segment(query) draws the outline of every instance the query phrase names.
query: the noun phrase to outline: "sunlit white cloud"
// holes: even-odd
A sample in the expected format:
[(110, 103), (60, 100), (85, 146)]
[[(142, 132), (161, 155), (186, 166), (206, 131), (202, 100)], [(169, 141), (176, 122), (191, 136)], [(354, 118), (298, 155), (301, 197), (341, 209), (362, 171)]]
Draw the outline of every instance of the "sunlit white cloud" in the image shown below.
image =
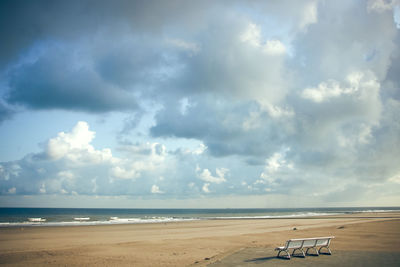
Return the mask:
[(307, 3), (306, 3), (303, 9), (302, 13), (302, 17), (299, 25), (301, 29), (305, 30), (308, 26), (312, 24), (317, 23), (318, 19), (318, 1), (311, 1)]
[(263, 52), (270, 55), (278, 55), (285, 54), (286, 52), (286, 48), (282, 42), (278, 40), (274, 39), (270, 39), (265, 41), (265, 44), (262, 40), (261, 35), (261, 31), (260, 27), (255, 24), (251, 23), (250, 22), (246, 30), (240, 35), (240, 39), (241, 41), (246, 43), (259, 49)]
[(225, 182), (226, 182), (225, 176), (229, 171), (229, 169), (223, 168), (217, 168), (215, 172), (216, 172), (216, 175), (214, 177), (208, 169), (205, 169), (201, 170), (201, 169), (197, 164), (196, 169), (196, 174), (198, 178), (206, 182), (219, 184)]
[(88, 163), (99, 163), (105, 161), (112, 161), (112, 155), (110, 149), (97, 150), (90, 144), (95, 136), (94, 132), (89, 130), (89, 125), (85, 122), (82, 121), (77, 123), (70, 133), (60, 132), (57, 137), (51, 139), (47, 142), (46, 147), (46, 155), (52, 160), (58, 160), (63, 158), (71, 163), (76, 165)]
[(202, 188), (202, 191), (205, 193), (210, 193), (210, 188), (209, 190), (210, 183), (205, 183)]
[(160, 190), (160, 189), (157, 185), (153, 185), (151, 188), (151, 193), (156, 194), (160, 194), (164, 193), (164, 192)]
[(16, 193), (16, 189), (17, 188), (13, 187), (9, 189), (8, 192), (10, 194), (15, 194)]
[[(165, 146), (157, 143), (148, 143), (128, 145), (124, 145), (124, 150), (128, 156), (123, 158), (113, 156), (110, 149), (97, 150), (91, 143), (95, 136), (95, 132), (90, 130), (87, 122), (80, 121), (74, 126), (70, 132), (61, 132), (55, 137), (48, 140), (44, 147), (44, 152), (28, 156), (22, 160), (1, 165), (0, 172), (2, 180), (7, 181), (11, 179), (10, 183), (23, 183), (28, 182), (33, 176), (36, 183), (31, 183), (28, 189), (25, 185), (21, 193), (39, 193), (43, 194), (50, 193), (72, 194), (72, 192), (85, 193), (99, 193), (107, 191), (109, 188), (118, 184), (118, 180), (125, 181), (134, 181), (142, 177), (143, 173), (157, 169), (163, 169), (164, 159), (166, 156)], [(122, 188), (116, 188), (120, 193), (129, 192)], [(35, 171), (30, 170), (28, 166), (34, 167)]]
[(336, 98), (344, 95), (348, 95), (357, 94), (361, 98), (363, 94), (371, 94), (375, 95), (379, 93), (380, 86), (375, 77), (364, 79), (365, 74), (358, 72), (348, 74), (347, 79), (347, 86), (341, 86), (336, 80), (331, 80), (327, 82), (323, 82), (319, 84), (317, 88), (308, 88), (303, 91), (302, 96), (313, 101), (318, 103), (326, 101), (332, 98)]
[(367, 10), (370, 12), (382, 12), (386, 11), (391, 10), (395, 7), (400, 5), (400, 1), (396, 0), (368, 0), (367, 6)]

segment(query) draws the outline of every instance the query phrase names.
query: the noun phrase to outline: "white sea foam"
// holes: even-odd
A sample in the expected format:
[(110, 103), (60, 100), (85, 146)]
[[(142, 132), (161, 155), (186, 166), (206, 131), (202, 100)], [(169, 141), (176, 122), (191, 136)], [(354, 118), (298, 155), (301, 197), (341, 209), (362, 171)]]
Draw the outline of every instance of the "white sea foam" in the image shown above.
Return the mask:
[(122, 224), (135, 224), (158, 223), (176, 222), (187, 221), (191, 221), (200, 220), (197, 218), (185, 218), (163, 217), (141, 218), (122, 218), (114, 217), (113, 219), (101, 221), (73, 221), (51, 222), (6, 222), (0, 223), (0, 227), (17, 227), (40, 226), (84, 226), (99, 225)]
[(353, 211), (353, 213), (373, 213), (371, 212), (378, 213), (393, 212), (399, 211), (397, 210), (355, 210), (357, 211)]
[(76, 221), (89, 221), (90, 219), (90, 217), (77, 217), (73, 219)]
[(29, 218), (27, 219), (31, 222), (44, 222), (47, 220), (43, 218)]
[(309, 212), (305, 213), (292, 214), (282, 215), (270, 215), (250, 216), (229, 216), (211, 217), (207, 217), (207, 219), (216, 219), (220, 220), (229, 219), (264, 219), (283, 218), (293, 218), (306, 217), (323, 216), (332, 215), (336, 215), (345, 214), (343, 213), (318, 213)]

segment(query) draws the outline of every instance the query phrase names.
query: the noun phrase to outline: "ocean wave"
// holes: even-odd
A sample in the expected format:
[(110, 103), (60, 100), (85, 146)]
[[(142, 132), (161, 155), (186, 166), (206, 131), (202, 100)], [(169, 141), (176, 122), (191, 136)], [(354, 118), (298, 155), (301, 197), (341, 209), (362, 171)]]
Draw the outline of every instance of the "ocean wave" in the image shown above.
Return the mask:
[(396, 211), (398, 212), (399, 210), (384, 210), (378, 209), (380, 210), (371, 209), (373, 210), (357, 210), (352, 212), (355, 213), (372, 213), (370, 212), (379, 213), (392, 212), (396, 212)]
[(284, 218), (291, 218), (308, 217), (321, 216), (336, 215), (345, 214), (343, 213), (324, 213), (312, 212), (309, 212), (305, 213), (292, 214), (280, 215), (270, 215), (250, 216), (227, 216), (211, 217), (207, 217), (207, 219), (215, 219), (219, 220), (230, 219), (265, 219)]
[(185, 218), (163, 217), (141, 218), (125, 218), (111, 217), (114, 219), (106, 220), (95, 220), (91, 221), (87, 220), (61, 221), (63, 222), (33, 222), (29, 221), (21, 222), (4, 222), (0, 223), (0, 227), (19, 227), (40, 226), (83, 226), (102, 225), (125, 224), (135, 224), (158, 223), (178, 222), (187, 221), (191, 221), (200, 220), (197, 218)]
[(0, 227), (16, 227), (59, 226), (77, 226), (104, 225), (127, 224), (165, 223), (172, 222), (179, 222), (203, 220), (224, 220), (247, 219), (268, 219), (291, 218), (313, 217), (322, 216), (351, 214), (362, 213), (376, 213), (395, 212), (400, 210), (391, 208), (367, 208), (363, 209), (353, 208), (346, 209), (346, 208), (328, 208), (324, 210), (280, 211), (276, 212), (272, 211), (260, 212), (255, 210), (254, 214), (239, 210), (237, 214), (233, 213), (229, 213), (229, 210), (220, 210), (220, 213), (213, 214), (212, 210), (204, 212), (199, 212), (195, 210), (189, 214), (182, 214), (182, 217), (176, 214), (180, 211), (174, 210), (169, 214), (160, 216), (154, 215), (146, 215), (142, 214), (131, 217), (127, 214), (123, 215), (118, 213), (105, 216), (105, 214), (96, 214), (89, 212), (80, 216), (68, 215), (64, 214), (58, 218), (52, 214), (41, 214), (38, 216), (15, 217), (12, 219), (0, 221)]

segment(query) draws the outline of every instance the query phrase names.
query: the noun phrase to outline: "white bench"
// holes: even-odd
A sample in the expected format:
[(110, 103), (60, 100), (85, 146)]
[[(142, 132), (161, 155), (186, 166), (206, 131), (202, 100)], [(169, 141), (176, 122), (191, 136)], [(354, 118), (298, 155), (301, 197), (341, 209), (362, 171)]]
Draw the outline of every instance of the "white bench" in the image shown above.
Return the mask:
[[(328, 252), (325, 253), (331, 255), (331, 251), (329, 248), (330, 243), (334, 236), (329, 236), (331, 237), (318, 237), (314, 238), (294, 239), (287, 240), (285, 246), (275, 248), (276, 251), (279, 251), (277, 257), (280, 257), (281, 252), (286, 252), (287, 256), (283, 258), (291, 259), (290, 258), (290, 254), (289, 249), (293, 249), (292, 256), (298, 256), (294, 254), (298, 250), (302, 251), (301, 252), (303, 257), (307, 254), (308, 254), (309, 249), (314, 249), (315, 252), (317, 256), (318, 256), (322, 249), (325, 248)], [(306, 252), (304, 252), (305, 247), (306, 248), (307, 248)], [(317, 250), (318, 246), (320, 248)]]

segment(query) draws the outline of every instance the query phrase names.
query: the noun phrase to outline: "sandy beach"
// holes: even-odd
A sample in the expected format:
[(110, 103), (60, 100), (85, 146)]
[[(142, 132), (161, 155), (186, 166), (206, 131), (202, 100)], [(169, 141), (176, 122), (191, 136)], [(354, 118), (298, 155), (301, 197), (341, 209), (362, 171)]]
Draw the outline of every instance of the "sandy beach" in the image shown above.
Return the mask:
[[(390, 213), (361, 213), (337, 216), (332, 216), (286, 219), (218, 220), (207, 220), (187, 222), (148, 224), (114, 225), (100, 226), (0, 228), (0, 264), (11, 266), (41, 266), (45, 265), (58, 266), (202, 266), (210, 265), (223, 266), (259, 264), (269, 266), (269, 259), (275, 259), (276, 254), (272, 249), (283, 244), (287, 239), (323, 236), (335, 236), (331, 246), (334, 255), (345, 255), (341, 257), (308, 257), (302, 261), (293, 258), (294, 267), (320, 260), (328, 262), (332, 266), (344, 264), (336, 262), (344, 257), (361, 258), (364, 254), (375, 259), (390, 253), (390, 260), (387, 264), (397, 266), (400, 253), (400, 213)], [(369, 264), (374, 264), (374, 260), (368, 259)]]

